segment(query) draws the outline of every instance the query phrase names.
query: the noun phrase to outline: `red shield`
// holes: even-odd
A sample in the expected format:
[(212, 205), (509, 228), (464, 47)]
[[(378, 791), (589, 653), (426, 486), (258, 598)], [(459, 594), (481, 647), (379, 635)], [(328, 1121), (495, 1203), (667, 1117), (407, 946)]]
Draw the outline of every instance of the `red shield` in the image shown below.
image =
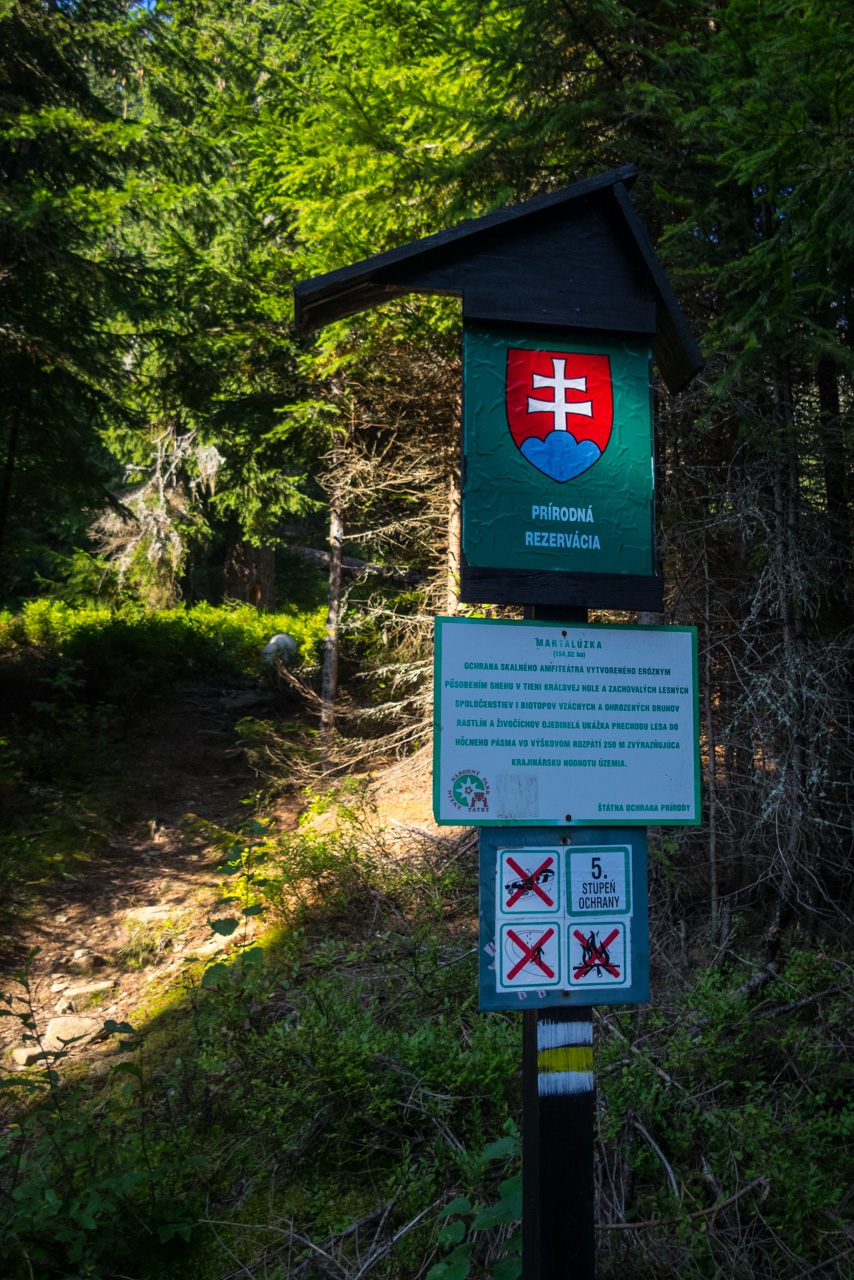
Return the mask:
[(613, 420), (613, 398), (609, 356), (561, 351), (537, 351), (512, 348), (508, 351), (506, 402), (508, 422), (514, 442), (529, 462), (539, 470), (562, 483), (581, 474), (597, 462), (609, 443)]

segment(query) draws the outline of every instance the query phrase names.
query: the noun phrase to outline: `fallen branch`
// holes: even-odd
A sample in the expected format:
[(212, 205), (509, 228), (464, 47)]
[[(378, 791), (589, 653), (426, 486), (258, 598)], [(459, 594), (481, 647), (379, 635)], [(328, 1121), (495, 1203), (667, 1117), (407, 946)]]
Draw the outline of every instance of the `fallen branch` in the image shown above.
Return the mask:
[(456, 845), (457, 841), (445, 837), (441, 837), (434, 835), (425, 829), (414, 824), (403, 822), (392, 818), (389, 820), (391, 824), (405, 831), (419, 836), (437, 844), (442, 844), (451, 846)]
[(840, 987), (831, 987), (822, 992), (809, 996), (769, 1010), (759, 1012), (757, 1016), (762, 1019), (774, 1018), (795, 1011), (823, 998), (841, 994), (844, 989)]
[(643, 1125), (636, 1118), (633, 1122), (635, 1128), (643, 1135), (660, 1159), (669, 1177), (674, 1196), (679, 1201), (678, 1186), (673, 1171), (662, 1150)]
[[(402, 585), (414, 586), (424, 581), (425, 575), (408, 567), (388, 565), (365, 561), (354, 557), (341, 556), (342, 571), (352, 575), (360, 574), (384, 578)], [(315, 563), (318, 567), (329, 568), (330, 552), (301, 546), (291, 546), (289, 550)]]
[(410, 1231), (429, 1213), (441, 1203), (444, 1197), (440, 1197), (397, 1232), (394, 1237), (374, 1254), (370, 1256), (366, 1262), (353, 1278), (353, 1280), (358, 1280), (384, 1256), (391, 1250), (402, 1237)]
[(662, 1227), (667, 1228), (683, 1222), (700, 1218), (709, 1218), (731, 1205), (761, 1185), (764, 1189), (762, 1200), (767, 1196), (769, 1184), (766, 1177), (760, 1176), (736, 1193), (726, 1199), (704, 1210), (700, 1210), (678, 1218), (645, 1220), (632, 1223), (602, 1224), (596, 1224), (596, 1229), (601, 1231), (620, 1230), (638, 1230), (656, 1227)]
[(730, 998), (733, 1002), (743, 996), (749, 996), (762, 989), (772, 981), (780, 976), (780, 971), (774, 962), (768, 964), (767, 969), (756, 973), (745, 983), (734, 992)]
[(794, 1280), (808, 1280), (808, 1278), (816, 1275), (827, 1267), (838, 1262), (847, 1257), (854, 1251), (854, 1244), (832, 1258), (829, 1258), (812, 1266), (798, 1275)]

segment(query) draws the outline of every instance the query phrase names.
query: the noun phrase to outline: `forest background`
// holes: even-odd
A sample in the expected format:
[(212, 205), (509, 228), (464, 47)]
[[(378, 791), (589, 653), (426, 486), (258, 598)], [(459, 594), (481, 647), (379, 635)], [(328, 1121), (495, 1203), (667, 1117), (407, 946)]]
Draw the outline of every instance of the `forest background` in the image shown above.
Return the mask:
[[(854, 1171), (850, 957), (852, 894), (852, 372), (854, 16), (834, 0), (674, 0), (388, 1), (169, 0), (152, 4), (0, 2), (0, 416), (0, 581), (6, 677), (19, 681), (39, 652), (51, 662), (52, 699), (4, 739), (3, 790), (15, 815), (6, 833), (4, 875), (14, 897), (33, 859), (52, 860), (32, 831), (31, 768), (57, 769), (31, 741), (39, 713), (55, 735), (93, 734), (93, 710), (112, 698), (127, 718), (160, 693), (170, 670), (222, 660), (245, 672), (266, 613), (300, 642), (299, 697), (319, 710), (329, 534), (353, 563), (340, 619), (342, 688), (320, 744), (270, 722), (249, 747), (301, 782), (411, 758), (429, 734), (430, 618), (456, 610), (460, 310), (453, 301), (411, 297), (304, 338), (293, 332), (293, 282), (630, 161), (641, 171), (631, 194), (708, 362), (704, 373), (678, 398), (655, 386), (659, 555), (666, 582), (665, 620), (700, 628), (704, 827), (651, 837), (654, 956), (665, 994), (650, 1013), (612, 1022), (611, 1094), (603, 1093), (599, 1220), (612, 1228), (599, 1252), (608, 1275), (850, 1275)], [(515, 1093), (511, 1019), (464, 1013), (465, 1035), (481, 1044), (481, 1069), (461, 1065), (440, 979), (442, 923), (387, 869), (360, 862), (377, 842), (348, 800), (331, 866), (359, 864), (359, 890), (419, 926), (405, 944), (412, 1004), (368, 1031), (362, 994), (336, 991), (323, 963), (310, 979), (302, 1033), (318, 1042), (286, 1051), (321, 1062), (344, 1027), (403, 1037), (444, 1118), (427, 1145), (412, 1118), (390, 1127), (383, 1095), (373, 1159), (408, 1169), (406, 1196), (386, 1168), (383, 1205), (330, 1212), (346, 1196), (330, 1170), (347, 1163), (350, 1191), (363, 1175), (332, 1137), (308, 1175), (290, 1129), (291, 1178), (312, 1194), (277, 1211), (305, 1241), (287, 1266), (231, 1224), (218, 1262), (194, 1225), (235, 1172), (228, 1156), (211, 1172), (209, 1116), (188, 1084), (177, 1124), (184, 1152), (206, 1150), (206, 1174), (179, 1162), (153, 1179), (145, 1125), (165, 1124), (156, 1094), (114, 1121), (129, 1150), (103, 1171), (58, 1165), (50, 1144), (63, 1084), (46, 1072), (42, 1128), (7, 1133), (4, 1241), (21, 1274), (122, 1275), (127, 1215), (155, 1223), (159, 1249), (133, 1273), (165, 1275), (185, 1245), (201, 1276), (236, 1274), (364, 1274), (462, 1276), (470, 1266), (511, 1277)], [(266, 1003), (245, 965), (231, 987), (209, 983), (214, 1020)], [(274, 1050), (259, 1031), (246, 1076), (269, 1093)], [(413, 852), (422, 881), (465, 896), (448, 867)], [(101, 1094), (65, 1108), (63, 1124), (89, 1134)], [(464, 1205), (499, 1195), (499, 1208), (473, 1232)], [(416, 961), (432, 947), (435, 985), (427, 1006)], [(304, 867), (321, 853), (285, 842), (276, 856)], [(465, 1187), (469, 1196), (437, 1237), (436, 1214)], [(20, 1209), (23, 1158), (40, 1168)], [(304, 1103), (326, 1109), (317, 1067)], [(210, 1071), (216, 1055), (205, 1037), (193, 1066)], [(375, 1238), (366, 1254), (351, 1226), (364, 1219)], [(442, 1057), (456, 1065), (455, 1084), (431, 1074)], [(446, 1102), (469, 1071), (466, 1106)], [(343, 1114), (364, 1105), (354, 1078)], [(248, 1124), (244, 1099), (224, 1127)], [(373, 1043), (364, 1062), (398, 1057)], [(242, 604), (243, 640), (227, 623)]]

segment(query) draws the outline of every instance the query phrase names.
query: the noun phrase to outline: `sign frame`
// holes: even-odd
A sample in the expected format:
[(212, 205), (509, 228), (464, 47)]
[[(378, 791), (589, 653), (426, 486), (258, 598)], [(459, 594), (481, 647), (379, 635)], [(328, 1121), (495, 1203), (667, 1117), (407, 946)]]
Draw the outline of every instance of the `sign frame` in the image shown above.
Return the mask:
[[(479, 1009), (484, 1010), (528, 1010), (587, 1007), (602, 1004), (646, 1003), (650, 1000), (647, 865), (647, 839), (646, 826), (595, 827), (483, 828), (479, 834)], [(543, 994), (529, 988), (524, 991), (501, 989), (497, 977), (495, 945), (499, 927), (496, 909), (496, 885), (499, 851), (558, 847), (568, 854), (604, 846), (629, 846), (631, 850), (631, 888), (630, 911), (611, 923), (627, 927), (630, 920), (630, 980), (624, 985), (569, 988), (544, 983)], [(551, 918), (546, 912), (535, 916), (544, 932)], [(566, 913), (567, 920), (577, 926), (579, 918)], [(562, 956), (562, 972), (567, 969), (567, 960)]]
[[(435, 620), (434, 667), (433, 794), (434, 819), (439, 826), (516, 827), (613, 827), (617, 821), (620, 826), (700, 826), (702, 822), (701, 768), (699, 730), (699, 690), (697, 629), (693, 627), (657, 625), (640, 627), (634, 624), (556, 622), (531, 620), (502, 620), (437, 616)], [(446, 625), (461, 626), (531, 628), (566, 633), (576, 631), (611, 633), (616, 631), (686, 633), (691, 636), (692, 690), (691, 704), (692, 720), (690, 740), (693, 755), (694, 817), (666, 811), (643, 812), (634, 817), (621, 810), (617, 819), (612, 813), (602, 818), (579, 816), (569, 821), (544, 817), (511, 819), (499, 817), (491, 818), (482, 812), (461, 811), (459, 816), (442, 816), (441, 805), (442, 791), (445, 784), (442, 773), (441, 713), (443, 634)]]

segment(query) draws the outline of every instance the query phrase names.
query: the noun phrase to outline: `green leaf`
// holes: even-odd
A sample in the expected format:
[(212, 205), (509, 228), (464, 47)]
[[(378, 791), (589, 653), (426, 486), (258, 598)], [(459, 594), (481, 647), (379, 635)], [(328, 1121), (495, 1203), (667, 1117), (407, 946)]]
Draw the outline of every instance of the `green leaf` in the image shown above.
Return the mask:
[(161, 1243), (165, 1243), (172, 1239), (176, 1234), (186, 1241), (189, 1241), (192, 1227), (191, 1223), (168, 1223), (162, 1224), (158, 1227), (158, 1236)]
[(514, 1256), (505, 1258), (496, 1263), (490, 1270), (493, 1280), (518, 1280), (522, 1273), (522, 1260), (520, 1256)]
[(507, 1136), (488, 1145), (480, 1154), (478, 1158), (480, 1162), (486, 1162), (503, 1157), (517, 1155), (519, 1151), (519, 1143), (517, 1137)]
[(112, 1074), (121, 1074), (119, 1073), (129, 1074), (140, 1080), (142, 1079), (142, 1073), (140, 1067), (134, 1064), (126, 1062), (121, 1062), (112, 1067)]
[(264, 959), (264, 950), (260, 947), (255, 947), (243, 951), (242, 955), (244, 963), (253, 965), (262, 964)]
[(444, 1280), (466, 1280), (470, 1267), (470, 1255), (474, 1247), (473, 1243), (469, 1242), (458, 1245), (445, 1261), (446, 1269), (444, 1273)]
[(218, 963), (211, 966), (204, 972), (201, 983), (202, 988), (215, 988), (228, 976), (229, 970), (228, 966), (222, 963)]
[(214, 933), (224, 937), (228, 937), (232, 935), (239, 926), (239, 920), (235, 918), (225, 918), (227, 919), (208, 920), (207, 922)]
[(500, 1224), (508, 1224), (518, 1221), (522, 1214), (522, 1180), (520, 1175), (500, 1183), (501, 1197), (497, 1203), (482, 1210), (477, 1216), (472, 1224), (473, 1229), (482, 1230)]
[(522, 1177), (520, 1174), (504, 1180), (499, 1185), (499, 1189), (502, 1199), (513, 1197), (517, 1197), (521, 1209), (522, 1183)]
[(463, 1222), (458, 1219), (448, 1224), (440, 1230), (438, 1237), (438, 1243), (443, 1245), (456, 1244), (463, 1240), (465, 1229)]
[(262, 914), (265, 908), (260, 903), (252, 906), (244, 908), (241, 915), (248, 917), (253, 917)]
[(466, 1213), (471, 1211), (472, 1206), (468, 1198), (464, 1197), (457, 1197), (441, 1210), (438, 1216), (443, 1217), (453, 1213)]

